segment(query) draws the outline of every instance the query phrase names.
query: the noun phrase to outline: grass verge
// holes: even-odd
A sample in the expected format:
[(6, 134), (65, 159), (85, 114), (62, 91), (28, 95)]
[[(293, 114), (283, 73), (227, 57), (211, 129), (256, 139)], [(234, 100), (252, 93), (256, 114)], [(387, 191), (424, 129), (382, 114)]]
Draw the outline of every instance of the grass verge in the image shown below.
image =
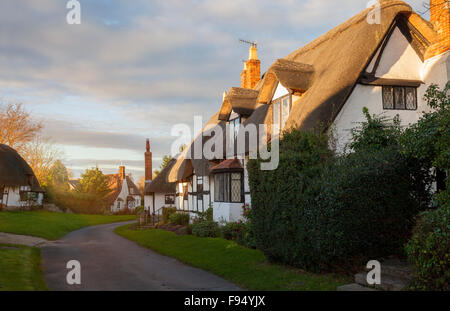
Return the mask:
[(18, 291), (47, 290), (47, 287), (43, 278), (41, 267), (41, 250), (38, 248), (28, 247), (20, 245), (0, 244), (0, 291)]
[(135, 215), (120, 215), (116, 216), (96, 215), (72, 214), (57, 213), (45, 211), (13, 211), (9, 212), (0, 212), (0, 232), (4, 232), (25, 235), (40, 237), (50, 240), (55, 240), (60, 238), (72, 231), (88, 226), (131, 220), (137, 219)]
[(176, 258), (182, 262), (201, 269), (209, 271), (242, 287), (251, 290), (334, 290), (340, 285), (346, 284), (351, 281), (348, 276), (325, 274), (327, 275), (309, 273), (302, 270), (268, 263), (261, 251), (246, 248), (239, 245), (234, 242), (219, 238), (200, 238), (190, 235), (178, 236), (171, 232), (156, 229), (140, 230), (129, 230), (130, 224), (115, 229), (116, 233), (141, 245), (164, 255)]

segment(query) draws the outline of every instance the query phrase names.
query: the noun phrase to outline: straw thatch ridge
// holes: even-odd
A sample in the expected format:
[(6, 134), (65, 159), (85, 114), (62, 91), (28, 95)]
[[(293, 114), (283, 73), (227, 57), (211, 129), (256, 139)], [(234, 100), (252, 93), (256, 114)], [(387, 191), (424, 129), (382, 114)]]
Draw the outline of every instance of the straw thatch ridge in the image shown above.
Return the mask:
[(277, 59), (264, 75), (262, 91), (259, 94), (257, 99), (258, 103), (268, 103), (272, 98), (276, 86), (278, 82), (287, 89), (291, 90), (293, 92), (304, 92), (309, 89), (313, 82), (315, 69), (312, 65), (284, 59)]
[(6, 145), (0, 144), (0, 185), (5, 186), (30, 186), (32, 192), (45, 192), (40, 186), (38, 181), (33, 171), (26, 161), (12, 148)]
[(168, 182), (168, 176), (172, 168), (176, 162), (176, 159), (171, 159), (168, 163), (158, 175), (155, 179), (150, 182), (151, 183), (146, 184), (144, 192), (146, 194), (156, 193), (175, 194), (176, 190), (176, 182)]
[(227, 121), (232, 111), (244, 116), (250, 116), (253, 112), (255, 108), (256, 104), (256, 100), (258, 96), (258, 91), (250, 89), (240, 88), (236, 87), (232, 87), (225, 97), (221, 108), (219, 114), (219, 120)]

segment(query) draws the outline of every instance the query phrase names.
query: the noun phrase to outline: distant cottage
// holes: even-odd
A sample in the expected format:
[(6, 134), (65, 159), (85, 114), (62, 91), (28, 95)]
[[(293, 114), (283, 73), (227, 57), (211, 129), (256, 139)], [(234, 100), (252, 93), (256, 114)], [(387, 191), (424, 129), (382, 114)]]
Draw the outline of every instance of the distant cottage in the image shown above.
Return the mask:
[(0, 144), (0, 209), (10, 210), (19, 209), (27, 209), (38, 206), (42, 206), (44, 191), (40, 186), (38, 181), (33, 171), (26, 161), (12, 148), (6, 145)]
[(127, 209), (133, 211), (138, 207), (142, 205), (141, 198), (141, 194), (138, 188), (134, 183), (131, 178), (131, 177), (125, 174), (125, 166), (119, 166), (119, 174), (110, 174), (106, 175), (108, 178), (108, 186), (111, 192), (106, 198), (107, 203), (110, 207), (110, 211), (114, 213), (120, 212)]

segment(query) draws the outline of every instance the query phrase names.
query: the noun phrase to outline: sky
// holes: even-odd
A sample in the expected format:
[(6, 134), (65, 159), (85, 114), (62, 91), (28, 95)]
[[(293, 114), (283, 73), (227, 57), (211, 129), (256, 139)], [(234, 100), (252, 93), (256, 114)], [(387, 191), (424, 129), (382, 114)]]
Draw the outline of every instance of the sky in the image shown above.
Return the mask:
[[(240, 38), (258, 42), (258, 53), (263, 73), (277, 59), (287, 55), (366, 8), (368, 0), (149, 0), (81, 0), (81, 25), (69, 25), (66, 21), (68, 0), (0, 0), (0, 103), (22, 103), (35, 119), (44, 121), (44, 133), (64, 154), (63, 161), (76, 178), (88, 168), (98, 166), (105, 173), (115, 173), (122, 163), (137, 181), (144, 173), (145, 138), (150, 139), (153, 156), (153, 168), (158, 168), (164, 155), (170, 154), (171, 145), (178, 138), (171, 135), (173, 125), (183, 123), (193, 127), (194, 116), (202, 116), (205, 123), (220, 107), (223, 92), (240, 85), (240, 73), (243, 67), (242, 61), (248, 57), (248, 46), (239, 42)], [(417, 11), (424, 12), (423, 0), (406, 0)]]

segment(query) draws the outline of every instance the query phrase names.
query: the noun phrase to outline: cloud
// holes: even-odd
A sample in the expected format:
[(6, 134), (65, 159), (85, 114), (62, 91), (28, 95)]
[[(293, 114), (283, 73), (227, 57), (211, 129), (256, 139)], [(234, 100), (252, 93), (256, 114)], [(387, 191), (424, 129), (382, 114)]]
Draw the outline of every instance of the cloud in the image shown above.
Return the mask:
[[(85, 151), (86, 157), (100, 159), (105, 155), (96, 153), (99, 148), (120, 151), (141, 152), (144, 139), (150, 136), (154, 153), (158, 156), (169, 153), (170, 145), (174, 138), (170, 136), (171, 126), (177, 123), (191, 124), (194, 115), (202, 115), (205, 121), (220, 108), (222, 92), (240, 84), (241, 60), (247, 57), (247, 46), (239, 43), (238, 38), (258, 40), (263, 72), (276, 59), (286, 55), (349, 18), (366, 7), (367, 0), (286, 0), (282, 1), (262, 0), (156, 0), (152, 1), (140, 0), (109, 0), (82, 1), (82, 25), (67, 25), (65, 0), (15, 1), (0, 1), (0, 86), (2, 99), (23, 101), (36, 115), (46, 120), (46, 134), (60, 144)], [(422, 0), (410, 0), (410, 4), (417, 9), (421, 8)]]

